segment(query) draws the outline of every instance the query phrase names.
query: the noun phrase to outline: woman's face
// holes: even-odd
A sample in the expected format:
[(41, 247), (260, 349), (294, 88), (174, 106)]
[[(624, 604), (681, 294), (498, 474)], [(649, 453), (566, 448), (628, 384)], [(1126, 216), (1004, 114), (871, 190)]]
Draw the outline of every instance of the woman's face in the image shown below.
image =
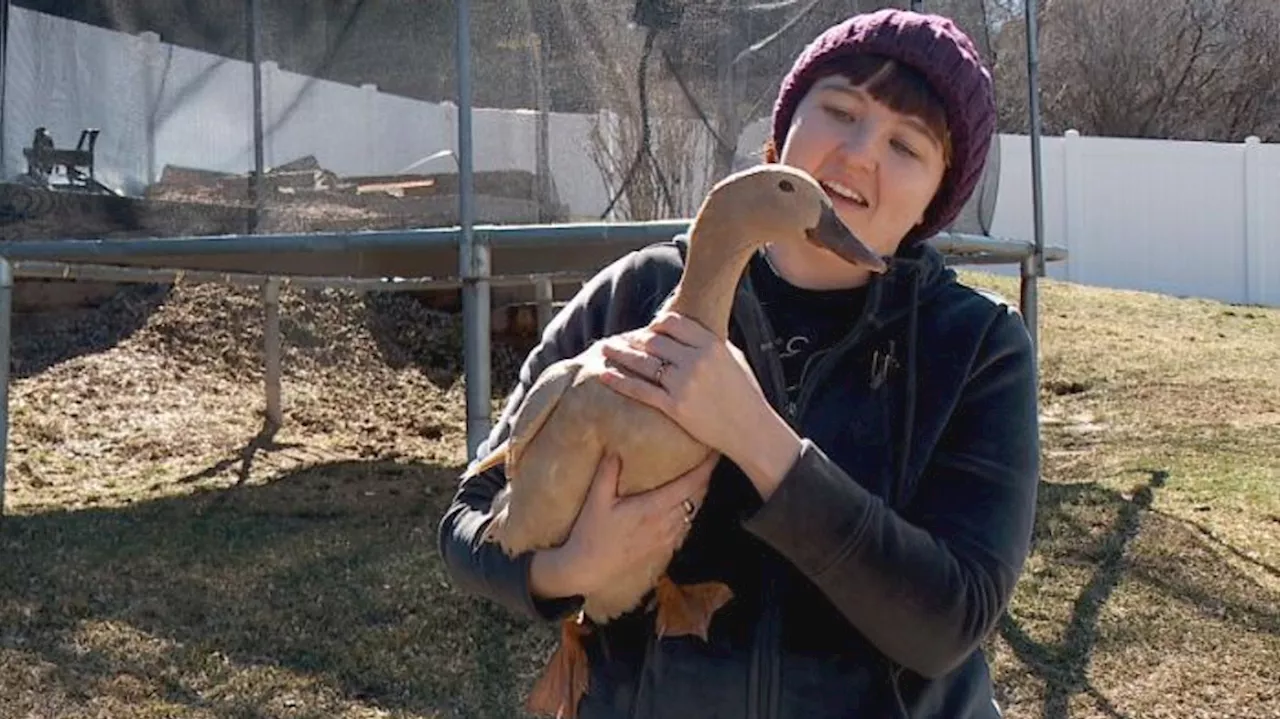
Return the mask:
[[(919, 118), (894, 111), (836, 74), (818, 79), (798, 105), (779, 158), (782, 163), (805, 170), (824, 186), (839, 216), (855, 235), (881, 255), (892, 255), (911, 228), (920, 222), (946, 171), (943, 145)], [(841, 278), (865, 280), (867, 271), (848, 265), (823, 248), (801, 243), (771, 248), (777, 264), (789, 266), (809, 286), (849, 284)]]

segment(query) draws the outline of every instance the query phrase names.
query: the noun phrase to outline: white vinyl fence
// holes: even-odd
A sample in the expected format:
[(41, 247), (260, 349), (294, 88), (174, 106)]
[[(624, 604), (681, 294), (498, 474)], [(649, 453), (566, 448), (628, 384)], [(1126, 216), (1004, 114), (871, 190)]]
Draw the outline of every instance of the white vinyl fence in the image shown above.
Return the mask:
[[(1280, 145), (1259, 143), (1255, 137), (1242, 144), (1083, 137), (1071, 130), (1063, 137), (1043, 137), (1042, 158), (1046, 242), (1067, 247), (1069, 261), (1051, 265), (1050, 276), (1093, 285), (1211, 298), (1231, 302), (1280, 306)], [(1002, 136), (999, 196), (991, 234), (1019, 238), (1033, 238), (1029, 139), (1024, 136)]]
[[(1280, 306), (1280, 146), (1251, 142), (1236, 144), (1082, 137), (1071, 131), (1064, 137), (1045, 137), (1042, 146), (1046, 242), (1067, 247), (1070, 260), (1050, 265), (1050, 276), (1087, 284)], [(60, 147), (73, 145), (82, 128), (101, 127), (97, 156), (100, 180), (127, 193), (140, 193), (167, 164), (243, 173), (252, 167), (252, 96), (249, 64), (167, 44), (153, 33), (122, 34), (15, 7), (11, 17), (6, 87), (3, 177), (10, 178), (26, 169), (22, 151), (37, 126), (47, 126)], [(418, 101), (382, 92), (372, 85), (354, 86), (302, 76), (263, 64), (266, 164), (277, 165), (308, 154), (339, 175), (457, 171), (447, 154), (423, 164), (422, 158), (456, 146), (457, 110), (453, 104)], [(558, 195), (575, 219), (597, 219), (608, 202), (608, 187), (590, 152), (592, 128), (616, 121), (610, 115), (551, 114), (549, 121), (550, 170)], [(476, 170), (535, 169), (536, 112), (525, 110), (476, 109), (474, 116)], [(1026, 136), (1002, 135), (999, 195), (991, 234), (999, 237), (1033, 239), (1029, 144)], [(767, 122), (761, 118), (744, 129), (739, 146), (747, 162), (762, 141)], [(694, 182), (686, 192), (705, 191)]]

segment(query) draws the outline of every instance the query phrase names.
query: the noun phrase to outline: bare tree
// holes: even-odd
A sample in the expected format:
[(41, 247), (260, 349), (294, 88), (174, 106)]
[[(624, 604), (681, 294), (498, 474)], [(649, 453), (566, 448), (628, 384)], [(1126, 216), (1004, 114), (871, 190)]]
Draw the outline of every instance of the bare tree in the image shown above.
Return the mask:
[[(1270, 0), (1054, 0), (1046, 4), (1040, 36), (1043, 121), (1046, 131), (1054, 134), (1073, 128), (1090, 135), (1236, 141), (1250, 134), (1275, 137), (1280, 109), (1280, 66), (1277, 62), (1276, 38), (1280, 36), (1280, 7)], [(1011, 20), (1003, 26), (996, 44), (1001, 130), (1025, 131), (1026, 61), (1023, 24)]]
[(610, 197), (617, 198), (608, 214), (623, 220), (647, 220), (691, 216), (696, 212), (708, 186), (712, 161), (711, 149), (700, 126), (687, 119), (679, 117), (659, 117), (650, 121), (649, 136), (653, 156), (640, 154), (643, 128), (639, 116), (607, 112), (599, 114), (591, 129), (589, 153), (600, 170)]
[[(660, 31), (628, 24), (635, 0), (559, 1), (566, 24), (581, 42), (578, 62), (588, 65), (580, 70), (599, 98), (597, 105), (620, 114), (614, 127), (597, 126), (592, 146), (599, 166), (627, 206), (623, 213), (637, 219), (650, 213), (693, 211), (690, 198), (700, 199), (715, 179), (724, 175), (760, 148), (738, 148), (738, 140), (746, 124), (769, 113), (778, 83), (797, 52), (818, 30), (855, 12), (904, 3), (860, 0), (719, 0), (715, 2), (668, 2), (676, 11)], [(699, 165), (709, 156), (710, 167)], [(694, 147), (707, 149), (694, 155)]]
[[(638, 219), (691, 212), (714, 180), (758, 156), (759, 147), (738, 147), (745, 126), (769, 116), (779, 83), (800, 50), (822, 29), (851, 15), (884, 7), (908, 7), (909, 0), (724, 0), (701, 2), (669, 0), (652, 4), (669, 11), (656, 30), (635, 22), (636, 0), (548, 0), (559, 5), (557, 20), (574, 40), (574, 64), (594, 107), (617, 114), (595, 128), (592, 151), (617, 200), (617, 214)], [(984, 56), (992, 55), (992, 20), (986, 3), (998, 0), (932, 0), (924, 9), (949, 15), (974, 38)]]

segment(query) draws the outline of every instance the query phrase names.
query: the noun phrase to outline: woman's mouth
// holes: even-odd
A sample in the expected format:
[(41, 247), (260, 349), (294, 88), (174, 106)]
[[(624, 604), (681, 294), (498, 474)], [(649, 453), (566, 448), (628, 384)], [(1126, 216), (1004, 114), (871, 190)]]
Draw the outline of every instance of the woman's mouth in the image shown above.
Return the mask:
[(822, 181), (821, 185), (833, 199), (838, 199), (850, 202), (864, 209), (869, 207), (869, 203), (863, 195), (841, 183), (833, 181)]

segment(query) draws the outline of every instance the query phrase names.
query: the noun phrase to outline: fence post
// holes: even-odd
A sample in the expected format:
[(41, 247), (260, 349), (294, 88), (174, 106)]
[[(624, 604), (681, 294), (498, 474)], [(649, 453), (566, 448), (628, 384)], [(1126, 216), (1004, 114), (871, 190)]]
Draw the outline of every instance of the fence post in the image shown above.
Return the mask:
[(366, 121), (367, 132), (362, 133), (365, 141), (363, 160), (360, 171), (366, 174), (374, 174), (383, 172), (389, 169), (382, 166), (380, 151), (381, 127), (378, 121), (379, 91), (378, 85), (373, 83), (363, 83), (359, 86), (362, 93), (362, 107)]
[(138, 35), (138, 46), (140, 50), (143, 87), (143, 111), (145, 115), (146, 176), (148, 184), (154, 184), (159, 180), (161, 172), (158, 162), (157, 139), (159, 110), (162, 100), (160, 89), (163, 83), (164, 61), (159, 35), (151, 31), (144, 31)]
[(282, 345), (280, 327), (279, 302), (280, 280), (270, 276), (262, 285), (262, 293), (264, 308), (264, 332), (266, 419), (269, 426), (278, 429), (282, 424), (281, 382), (281, 364)]
[(1243, 270), (1244, 284), (1243, 301), (1247, 304), (1261, 304), (1266, 294), (1264, 266), (1263, 188), (1263, 180), (1261, 162), (1261, 139), (1255, 135), (1245, 139), (1243, 156), (1244, 173), (1244, 237)]
[(280, 124), (282, 106), (275, 98), (283, 91), (279, 62), (271, 60), (264, 60), (260, 63), (262, 116), (265, 124), (263, 143), (264, 161), (267, 168), (273, 167), (279, 158), (273, 148), (276, 139), (287, 138), (286, 126)]
[(1077, 241), (1084, 242), (1086, 232), (1084, 224), (1083, 189), (1083, 163), (1081, 155), (1080, 133), (1073, 128), (1064, 132), (1063, 143), (1063, 236), (1062, 245), (1066, 248), (1068, 255), (1064, 263), (1064, 271), (1065, 279), (1072, 282), (1079, 281), (1078, 262), (1079, 247)]

